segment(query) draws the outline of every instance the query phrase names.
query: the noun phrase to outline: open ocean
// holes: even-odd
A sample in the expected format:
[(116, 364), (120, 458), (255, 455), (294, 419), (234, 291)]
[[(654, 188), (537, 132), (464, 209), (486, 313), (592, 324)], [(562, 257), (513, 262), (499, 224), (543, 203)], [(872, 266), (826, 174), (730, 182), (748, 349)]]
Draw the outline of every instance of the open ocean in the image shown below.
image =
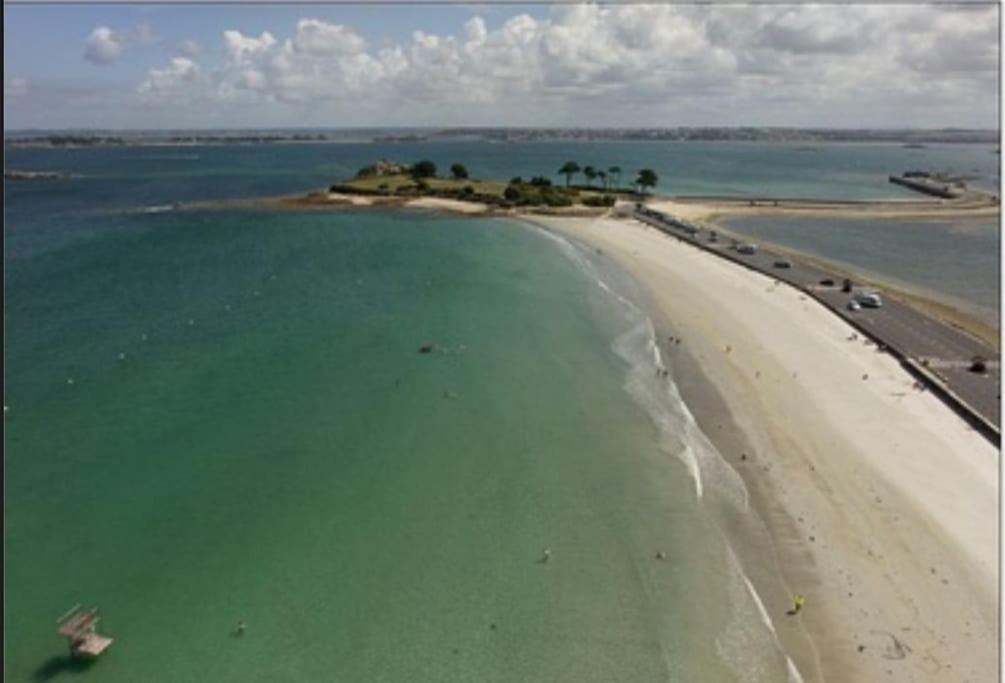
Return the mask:
[[(698, 148), (684, 145), (309, 145), (8, 151), (7, 168), (71, 171), (68, 181), (6, 182), (5, 231), (5, 679), (12, 681), (694, 681), (798, 681), (772, 630), (764, 602), (746, 578), (770, 575), (771, 564), (731, 549), (723, 528), (764, 533), (757, 520), (746, 520), (743, 486), (693, 422), (673, 383), (656, 379), (652, 328), (632, 283), (585, 249), (515, 222), (410, 212), (171, 211), (172, 202), (287, 193), (322, 187), (379, 157), (460, 161), (481, 176), (533, 175), (555, 169), (566, 159), (657, 168), (669, 192), (858, 198), (900, 196), (884, 174), (901, 170), (912, 152), (942, 155), (961, 168), (998, 163), (987, 147), (826, 146), (821, 153), (758, 145), (710, 145), (706, 167), (688, 165)], [(113, 646), (93, 667), (80, 669), (68, 660), (54, 620), (77, 602), (100, 606)], [(809, 181), (797, 164), (815, 153), (834, 162), (833, 183)], [(762, 186), (741, 171), (761, 147)], [(243, 638), (231, 634), (241, 620), (248, 624)]]

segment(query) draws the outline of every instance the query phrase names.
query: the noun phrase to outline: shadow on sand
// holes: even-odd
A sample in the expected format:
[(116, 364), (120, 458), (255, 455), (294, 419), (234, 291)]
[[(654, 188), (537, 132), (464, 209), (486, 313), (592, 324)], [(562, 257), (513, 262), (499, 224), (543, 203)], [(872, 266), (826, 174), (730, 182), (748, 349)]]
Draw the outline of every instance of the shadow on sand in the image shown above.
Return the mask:
[(79, 674), (89, 669), (94, 664), (94, 660), (74, 658), (67, 655), (54, 656), (49, 659), (33, 673), (32, 680), (38, 683), (43, 683), (51, 680), (61, 674)]

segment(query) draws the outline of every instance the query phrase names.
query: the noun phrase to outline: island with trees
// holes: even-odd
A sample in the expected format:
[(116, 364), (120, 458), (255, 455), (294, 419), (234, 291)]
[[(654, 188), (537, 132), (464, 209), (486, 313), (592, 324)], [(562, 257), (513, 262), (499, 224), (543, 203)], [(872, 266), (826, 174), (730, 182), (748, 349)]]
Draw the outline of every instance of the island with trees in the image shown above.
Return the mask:
[(367, 204), (403, 204), (418, 199), (436, 199), (483, 205), (488, 209), (561, 210), (607, 209), (614, 206), (618, 198), (638, 199), (657, 186), (659, 176), (651, 169), (640, 169), (630, 185), (622, 185), (622, 169), (617, 166), (602, 168), (570, 161), (554, 171), (565, 178), (564, 184), (555, 184), (548, 176), (516, 177), (507, 180), (481, 179), (473, 178), (464, 164), (455, 162), (445, 174), (431, 160), (421, 160), (411, 164), (382, 160), (360, 169), (353, 178), (333, 184), (327, 193), (314, 193), (308, 196), (312, 202), (350, 198), (368, 198)]

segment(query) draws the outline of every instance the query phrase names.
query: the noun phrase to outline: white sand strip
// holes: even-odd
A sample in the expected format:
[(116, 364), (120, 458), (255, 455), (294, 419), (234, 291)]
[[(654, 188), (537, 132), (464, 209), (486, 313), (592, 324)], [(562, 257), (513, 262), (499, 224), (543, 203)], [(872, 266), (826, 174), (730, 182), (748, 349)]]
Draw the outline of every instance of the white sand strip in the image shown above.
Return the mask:
[[(892, 357), (850, 337), (855, 332), (845, 322), (794, 289), (699, 250), (631, 220), (538, 217), (535, 222), (588, 242), (619, 262), (651, 290), (655, 303), (715, 385), (755, 450), (748, 460), (735, 465), (763, 502), (761, 512), (772, 531), (785, 582), (807, 598), (802, 618), (820, 653), (819, 664), (826, 681), (993, 681), (997, 664), (997, 539), (998, 451), (930, 393), (914, 390), (913, 380)], [(767, 604), (773, 620), (783, 620), (788, 605)]]

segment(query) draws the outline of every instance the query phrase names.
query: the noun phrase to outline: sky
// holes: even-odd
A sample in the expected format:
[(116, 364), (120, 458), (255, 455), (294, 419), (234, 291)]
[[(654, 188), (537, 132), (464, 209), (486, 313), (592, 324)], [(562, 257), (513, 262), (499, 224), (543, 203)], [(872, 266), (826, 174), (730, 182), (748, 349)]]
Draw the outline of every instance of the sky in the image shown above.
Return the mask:
[(997, 128), (999, 119), (999, 8), (997, 4), (937, 5), (758, 5), (477, 5), (57, 5), (4, 3), (4, 108), (6, 129), (465, 126), (669, 127), (673, 126), (942, 127)]

